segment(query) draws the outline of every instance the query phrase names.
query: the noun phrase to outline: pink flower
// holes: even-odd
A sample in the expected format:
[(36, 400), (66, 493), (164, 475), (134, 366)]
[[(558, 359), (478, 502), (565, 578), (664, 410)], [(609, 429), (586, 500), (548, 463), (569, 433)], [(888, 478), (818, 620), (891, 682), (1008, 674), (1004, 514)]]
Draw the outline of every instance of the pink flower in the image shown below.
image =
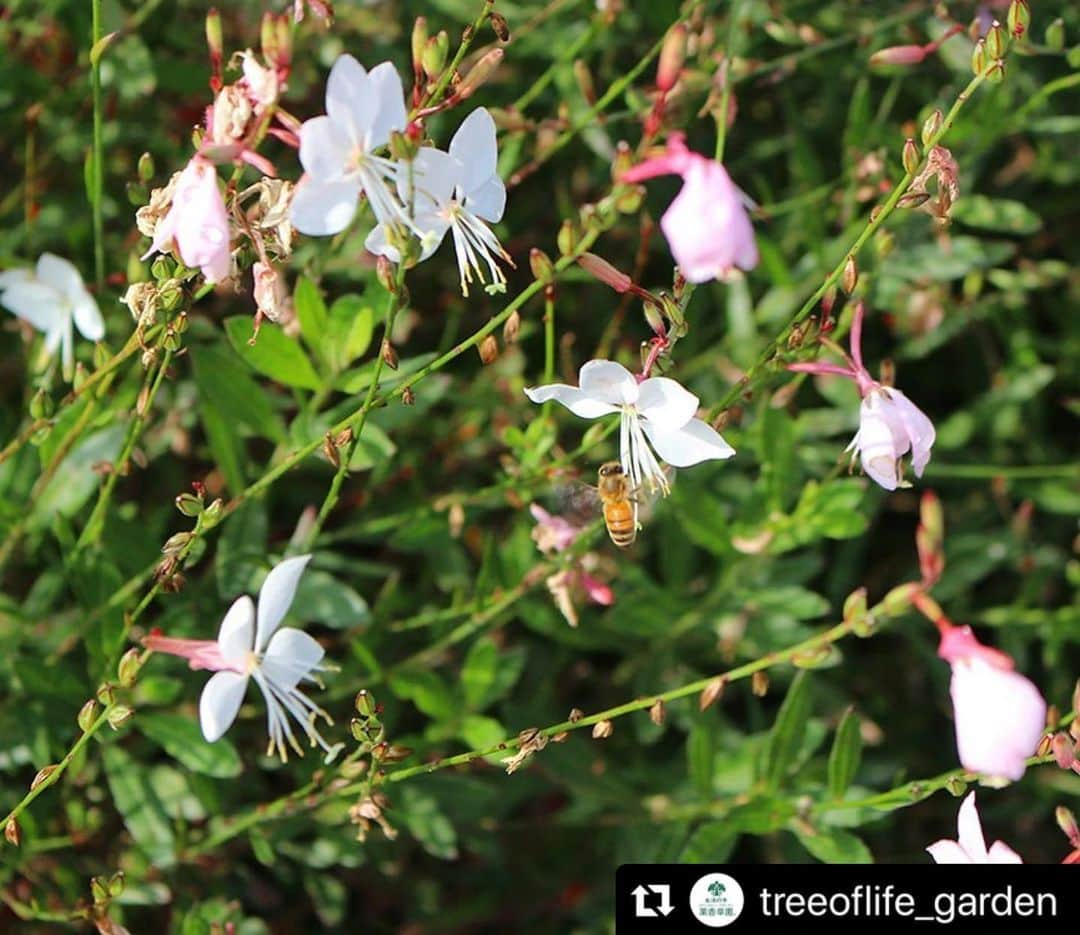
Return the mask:
[(231, 270), (230, 227), (215, 168), (210, 162), (196, 154), (181, 173), (177, 180), (170, 209), (156, 228), (152, 244), (143, 259), (157, 252), (166, 252), (174, 241), (180, 258), (187, 267), (199, 268), (208, 282), (215, 283), (227, 278)]
[[(579, 621), (574, 599), (583, 595), (591, 602), (603, 606), (609, 606), (614, 603), (615, 597), (611, 587), (592, 574), (601, 564), (597, 554), (589, 552), (574, 560), (570, 566), (562, 569), (547, 577), (545, 582), (557, 607), (571, 626), (576, 627)], [(530, 511), (537, 523), (532, 532), (532, 536), (539, 550), (546, 555), (558, 553), (570, 547), (582, 531), (583, 527), (572, 523), (560, 516), (552, 515), (535, 503), (530, 505)]]
[(821, 342), (844, 357), (845, 366), (818, 362), (788, 364), (788, 370), (821, 375), (838, 375), (853, 380), (857, 385), (863, 398), (860, 408), (859, 430), (846, 450), (853, 450), (859, 455), (864, 472), (883, 488), (893, 490), (904, 485), (901, 458), (910, 451), (912, 467), (916, 477), (921, 477), (929, 460), (936, 434), (932, 422), (902, 391), (873, 380), (863, 363), (861, 351), (861, 334), (865, 308), (860, 301), (855, 309), (850, 338), (850, 355), (826, 339)]
[(530, 512), (537, 524), (532, 531), (531, 535), (540, 551), (545, 554), (562, 551), (569, 547), (581, 532), (581, 527), (572, 524), (563, 517), (550, 514), (538, 504), (532, 503), (530, 507)]
[(1000, 841), (996, 841), (987, 849), (975, 801), (975, 791), (966, 796), (959, 810), (958, 823), (958, 841), (943, 839), (929, 845), (926, 849), (937, 864), (1019, 864), (1023, 862), (1020, 856), (1007, 845)]
[(647, 160), (623, 174), (621, 181), (635, 183), (664, 174), (677, 174), (683, 177), (684, 185), (661, 218), (661, 226), (681, 273), (688, 281), (698, 283), (725, 276), (735, 267), (748, 270), (756, 266), (759, 258), (752, 227), (745, 205), (745, 196), (735, 185), (722, 165), (688, 149), (681, 134), (673, 134), (664, 155)]
[(952, 665), (950, 692), (953, 702), (956, 737), (960, 763), (969, 771), (1016, 781), (1024, 775), (1027, 758), (1034, 754), (1045, 729), (1047, 705), (1036, 686), (1025, 677), (1014, 671), (1012, 659), (1006, 654), (980, 644), (969, 627), (957, 627), (942, 621), (939, 625), (942, 634), (938, 654)]

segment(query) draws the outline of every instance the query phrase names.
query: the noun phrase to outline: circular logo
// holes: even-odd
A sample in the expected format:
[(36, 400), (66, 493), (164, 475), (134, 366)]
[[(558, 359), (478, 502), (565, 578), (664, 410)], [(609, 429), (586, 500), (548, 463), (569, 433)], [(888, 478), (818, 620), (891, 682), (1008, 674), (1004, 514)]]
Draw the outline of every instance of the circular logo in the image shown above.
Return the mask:
[(691, 889), (689, 902), (692, 915), (706, 926), (718, 928), (728, 926), (738, 918), (744, 908), (744, 895), (741, 885), (732, 877), (723, 873), (710, 873), (698, 879)]

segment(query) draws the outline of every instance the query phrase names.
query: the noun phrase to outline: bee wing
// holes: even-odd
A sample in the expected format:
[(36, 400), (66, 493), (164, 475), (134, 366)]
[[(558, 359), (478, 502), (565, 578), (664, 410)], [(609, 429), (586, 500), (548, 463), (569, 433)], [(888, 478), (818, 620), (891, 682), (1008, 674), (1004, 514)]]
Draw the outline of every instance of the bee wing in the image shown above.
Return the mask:
[[(665, 494), (658, 486), (650, 489), (648, 485), (643, 485), (635, 490), (634, 495), (637, 511), (637, 518), (640, 523), (646, 523), (651, 519), (655, 512), (658, 504)], [(676, 470), (669, 465), (664, 465), (662, 469), (669, 487), (673, 486), (676, 474)]]
[(554, 503), (556, 511), (571, 521), (586, 522), (591, 521), (595, 516), (601, 501), (596, 487), (580, 481), (572, 481), (557, 488), (554, 494)]

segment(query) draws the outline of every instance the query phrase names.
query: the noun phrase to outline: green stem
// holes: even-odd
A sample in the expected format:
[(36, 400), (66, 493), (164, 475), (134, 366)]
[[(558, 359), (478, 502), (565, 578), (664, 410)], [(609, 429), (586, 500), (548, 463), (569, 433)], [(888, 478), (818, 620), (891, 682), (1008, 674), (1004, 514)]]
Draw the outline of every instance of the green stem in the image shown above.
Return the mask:
[(543, 92), (553, 79), (556, 72), (568, 62), (573, 60), (599, 33), (603, 27), (602, 19), (595, 15), (588, 28), (581, 33), (576, 40), (566, 47), (534, 81), (527, 90), (512, 103), (511, 110), (522, 112)]
[(727, 36), (724, 51), (724, 60), (720, 67), (725, 70), (720, 106), (718, 114), (714, 115), (717, 126), (717, 137), (714, 157), (717, 162), (723, 163), (728, 127), (732, 79), (729, 71), (737, 35), (737, 26), (742, 8), (742, 2), (731, 2), (728, 14), (729, 18)]
[(90, 198), (93, 216), (95, 277), (99, 290), (105, 285), (105, 270), (103, 204), (103, 192), (104, 184), (103, 161), (104, 156), (102, 98), (100, 63), (101, 56), (97, 46), (102, 37), (101, 12), (102, 0), (91, 0), (92, 10), (92, 26), (91, 49), (94, 54), (91, 69), (93, 120), (93, 144), (91, 189)]
[(468, 52), (477, 33), (486, 23), (492, 11), (495, 0), (484, 0), (484, 5), (480, 13), (470, 26), (466, 28), (459, 46), (454, 57), (444, 70), (435, 86), (414, 113), (428, 108), (442, 101), (444, 95), (458, 68)]

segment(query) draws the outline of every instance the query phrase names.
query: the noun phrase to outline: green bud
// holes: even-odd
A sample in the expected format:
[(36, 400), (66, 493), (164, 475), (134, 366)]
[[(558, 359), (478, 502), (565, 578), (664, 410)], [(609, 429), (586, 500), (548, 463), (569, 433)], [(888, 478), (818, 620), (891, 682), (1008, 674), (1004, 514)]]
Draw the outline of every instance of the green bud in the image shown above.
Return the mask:
[(188, 329), (190, 323), (186, 312), (181, 312), (172, 323), (173, 328), (177, 334), (184, 334)]
[(108, 903), (110, 898), (107, 881), (100, 877), (92, 877), (90, 883), (93, 901), (95, 905), (102, 905)]
[(411, 35), (411, 50), (414, 72), (418, 74), (423, 73), (423, 61), (424, 51), (429, 39), (426, 17), (420, 16), (415, 20)]
[(89, 374), (83, 364), (79, 361), (76, 365), (72, 383), (74, 389), (78, 391), (82, 388)]
[(536, 280), (547, 285), (554, 280), (554, 267), (550, 258), (544, 251), (534, 247), (530, 251), (529, 259), (531, 272)]
[(140, 650), (133, 647), (124, 653), (118, 665), (118, 680), (121, 687), (129, 688), (134, 684), (142, 664)]
[(974, 74), (982, 74), (986, 68), (986, 44), (984, 39), (979, 39), (972, 52), (971, 67)]
[(125, 185), (125, 190), (129, 203), (133, 206), (137, 208), (146, 204), (148, 194), (145, 187), (141, 183), (129, 180)]
[(924, 147), (930, 147), (939, 132), (943, 121), (943, 114), (939, 109), (935, 109), (925, 120), (921, 132), (921, 139)]
[(920, 162), (920, 155), (917, 147), (913, 139), (909, 138), (905, 141), (902, 151), (902, 161), (905, 172), (911, 175), (916, 175)]
[(217, 9), (211, 9), (207, 14), (205, 24), (206, 39), (210, 54), (219, 60), (223, 54), (223, 34), (221, 17)]
[(967, 791), (967, 783), (961, 778), (957, 776), (953, 776), (947, 780), (945, 788), (955, 797), (960, 797)]
[[(411, 162), (416, 156), (419, 147), (410, 137), (398, 131), (393, 131), (390, 136), (389, 147), (391, 155), (396, 162)], [(408, 172), (406, 168), (406, 183), (408, 179)]]
[(992, 83), (997, 84), (1003, 82), (1005, 75), (1005, 69), (1003, 60), (996, 60), (992, 65), (987, 74), (987, 80)]
[(183, 291), (177, 284), (170, 284), (164, 286), (160, 291), (158, 297), (162, 308), (167, 312), (173, 311), (180, 302), (183, 296)]
[(1027, 32), (1030, 24), (1030, 9), (1026, 0), (1013, 0), (1009, 7), (1007, 15), (1007, 25), (1010, 36), (1016, 40), (1022, 39)]
[(557, 237), (557, 244), (559, 251), (562, 256), (567, 256), (573, 253), (577, 242), (577, 233), (571, 220), (565, 220), (559, 230)]
[(43, 388), (39, 388), (31, 399), (29, 410), (31, 417), (36, 420), (50, 417), (54, 410), (54, 406), (52, 398)]
[(90, 729), (97, 716), (97, 703), (94, 699), (90, 699), (84, 703), (77, 716), (77, 723), (80, 729), (84, 732)]
[(224, 507), (224, 501), (220, 498), (216, 498), (204, 511), (202, 515), (202, 529), (210, 529), (217, 525), (220, 521), (223, 515)]
[(174, 556), (179, 554), (185, 550), (191, 541), (193, 534), (189, 532), (180, 532), (170, 536), (163, 545), (161, 550), (163, 554), (170, 556)]
[(913, 583), (907, 583), (895, 587), (886, 594), (879, 606), (883, 613), (891, 617), (900, 616), (911, 608), (913, 594), (920, 589), (920, 585)]
[(134, 709), (126, 705), (121, 704), (114, 707), (110, 710), (107, 716), (107, 720), (109, 725), (113, 730), (117, 730), (131, 718), (135, 714)]
[(1059, 17), (1052, 21), (1046, 28), (1044, 35), (1044, 41), (1045, 45), (1054, 50), (1059, 51), (1063, 49), (1065, 45), (1065, 31), (1063, 19)]
[(159, 282), (173, 278), (173, 263), (168, 257), (160, 256), (152, 263), (150, 271), (153, 278)]
[(109, 878), (108, 883), (108, 891), (110, 896), (115, 898), (121, 895), (124, 889), (125, 881), (124, 872), (118, 871)]
[(638, 186), (624, 188), (616, 193), (614, 200), (614, 206), (619, 213), (626, 214), (635, 214), (640, 208), (643, 202), (645, 193), (643, 188)]
[(149, 152), (144, 152), (139, 158), (137, 165), (137, 172), (139, 180), (145, 183), (150, 181), (154, 177), (155, 171), (155, 166), (153, 158)]
[(867, 613), (867, 593), (865, 588), (860, 588), (848, 595), (845, 601), (843, 608), (842, 616), (845, 623), (851, 623), (859, 620), (865, 617)]
[(377, 705), (371, 693), (366, 690), (360, 690), (355, 697), (355, 707), (357, 712), (361, 715), (367, 718), (374, 717), (377, 713)]
[(190, 517), (197, 517), (203, 510), (203, 502), (202, 498), (192, 494), (186, 493), (182, 493), (175, 498), (174, 502), (177, 509), (184, 515)]
[(987, 55), (993, 60), (999, 60), (1005, 53), (1006, 40), (1005, 31), (999, 22), (995, 20), (987, 33), (985, 38)]
[(182, 343), (180, 336), (169, 326), (166, 331), (162, 341), (163, 347), (167, 350), (174, 353), (180, 350)]
[(105, 682), (100, 685), (97, 690), (96, 695), (97, 700), (103, 705), (111, 705), (114, 700), (114, 690), (111, 683)]
[(429, 79), (433, 80), (441, 74), (445, 66), (449, 49), (449, 37), (444, 29), (426, 42), (422, 58), (422, 67), (425, 74)]

